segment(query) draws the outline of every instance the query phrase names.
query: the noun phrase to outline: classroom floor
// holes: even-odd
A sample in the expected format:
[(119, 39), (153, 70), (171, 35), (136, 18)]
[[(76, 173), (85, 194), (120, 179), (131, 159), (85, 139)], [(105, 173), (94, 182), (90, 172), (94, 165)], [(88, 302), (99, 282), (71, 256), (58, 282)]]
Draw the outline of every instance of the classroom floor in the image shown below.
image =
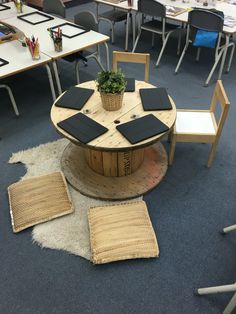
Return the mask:
[[(4, 90), (0, 90), (0, 256), (0, 314), (76, 314), (80, 313), (113, 314), (210, 314), (221, 313), (231, 297), (231, 293), (198, 297), (193, 294), (193, 288), (234, 283), (236, 275), (235, 261), (236, 257), (236, 234), (232, 233), (224, 237), (219, 234), (220, 228), (236, 223), (236, 198), (235, 194), (236, 174), (235, 160), (236, 152), (236, 129), (235, 125), (236, 109), (235, 103), (236, 95), (235, 84), (236, 60), (234, 56), (231, 72), (222, 76), (224, 86), (231, 103), (229, 114), (220, 141), (214, 163), (211, 169), (205, 168), (210, 147), (206, 144), (182, 143), (177, 145), (173, 166), (169, 168), (163, 181), (151, 192), (144, 196), (158, 241), (160, 249), (160, 259), (125, 261), (95, 266), (83, 258), (60, 251), (40, 248), (36, 243), (32, 243), (31, 228), (18, 234), (12, 234), (8, 204), (7, 187), (12, 183), (19, 180), (26, 170), (22, 164), (7, 164), (12, 153), (60, 138), (50, 121), (50, 111), (52, 100), (45, 69), (38, 68), (4, 80), (12, 89), (21, 115), (16, 119), (8, 98)], [(176, 55), (177, 39), (170, 40), (159, 68), (155, 67), (157, 53), (160, 49), (160, 41), (156, 40), (155, 48), (151, 50), (151, 37), (147, 34), (142, 37), (137, 51), (151, 53), (150, 82), (155, 85), (165, 87), (173, 98), (178, 108), (208, 108), (217, 75), (215, 74), (208, 88), (202, 87), (211, 65), (213, 55), (207, 51), (203, 51), (198, 65), (194, 60), (196, 52), (191, 47), (186, 55), (178, 75), (173, 74), (178, 59)], [(67, 89), (76, 83), (73, 63), (61, 61), (59, 67), (63, 90)], [(80, 81), (94, 80), (99, 69), (92, 59), (85, 68), (81, 63)], [(114, 49), (124, 50), (124, 24), (119, 22), (116, 26), (116, 43), (110, 46), (110, 54)], [(143, 79), (142, 69), (138, 66), (127, 65), (123, 70), (137, 79)], [(67, 8), (67, 16), (70, 18), (80, 10), (88, 9), (96, 11), (93, 3), (83, 5)], [(109, 26), (102, 22), (100, 31), (109, 34)], [(168, 152), (169, 145), (165, 138), (163, 143)]]

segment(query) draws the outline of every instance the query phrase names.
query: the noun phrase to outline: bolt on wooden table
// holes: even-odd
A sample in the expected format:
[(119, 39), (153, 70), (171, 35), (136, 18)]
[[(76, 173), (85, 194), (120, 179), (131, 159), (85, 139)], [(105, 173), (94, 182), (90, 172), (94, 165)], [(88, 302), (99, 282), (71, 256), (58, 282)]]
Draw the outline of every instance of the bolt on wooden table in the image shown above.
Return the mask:
[[(135, 144), (130, 144), (128, 140), (116, 129), (117, 125), (142, 117), (151, 113), (163, 122), (171, 129), (175, 123), (176, 115), (176, 107), (171, 97), (172, 110), (144, 111), (139, 94), (139, 88), (153, 88), (154, 86), (143, 81), (136, 81), (136, 87), (135, 92), (126, 92), (124, 95), (123, 105), (121, 109), (116, 111), (108, 111), (104, 110), (101, 103), (100, 95), (96, 90), (80, 111), (76, 110), (58, 107), (53, 105), (51, 111), (51, 120), (57, 131), (64, 137), (68, 138), (70, 142), (63, 153), (61, 162), (62, 170), (71, 185), (85, 195), (99, 199), (112, 200), (121, 200), (133, 198), (144, 194), (152, 189), (161, 181), (165, 174), (167, 169), (167, 155), (163, 146), (159, 141), (167, 132), (159, 134)], [(81, 112), (109, 129), (107, 132), (86, 144), (82, 143), (59, 127), (57, 123), (70, 117)], [(77, 85), (81, 87), (95, 89), (95, 81), (90, 81)]]

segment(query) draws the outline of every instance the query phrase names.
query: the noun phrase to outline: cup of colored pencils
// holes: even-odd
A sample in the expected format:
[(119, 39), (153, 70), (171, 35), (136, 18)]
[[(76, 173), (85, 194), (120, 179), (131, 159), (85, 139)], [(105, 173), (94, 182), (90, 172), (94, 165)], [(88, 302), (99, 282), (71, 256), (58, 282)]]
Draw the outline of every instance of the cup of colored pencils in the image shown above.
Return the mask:
[(38, 37), (36, 40), (34, 36), (33, 36), (30, 38), (26, 37), (25, 41), (27, 46), (28, 46), (30, 52), (33, 60), (39, 60), (40, 58), (39, 48)]
[(57, 52), (61, 52), (62, 50), (62, 31), (60, 27), (57, 27), (59, 28), (55, 31), (54, 31), (51, 29), (49, 29), (49, 33), (51, 38), (53, 39), (54, 47), (55, 51)]
[(22, 0), (14, 0), (14, 2), (16, 9), (17, 13), (23, 13), (23, 4)]

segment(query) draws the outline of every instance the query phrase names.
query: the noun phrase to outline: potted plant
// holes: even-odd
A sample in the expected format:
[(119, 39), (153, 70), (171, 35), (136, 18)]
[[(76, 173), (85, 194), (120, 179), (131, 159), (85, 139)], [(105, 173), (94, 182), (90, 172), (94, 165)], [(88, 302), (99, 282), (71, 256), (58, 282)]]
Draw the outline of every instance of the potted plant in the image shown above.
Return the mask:
[(125, 90), (126, 85), (126, 81), (123, 73), (119, 70), (117, 71), (102, 71), (98, 73), (98, 76), (96, 82), (98, 91), (100, 92), (102, 104), (105, 110), (112, 111), (114, 111), (120, 109), (122, 105), (124, 92)]

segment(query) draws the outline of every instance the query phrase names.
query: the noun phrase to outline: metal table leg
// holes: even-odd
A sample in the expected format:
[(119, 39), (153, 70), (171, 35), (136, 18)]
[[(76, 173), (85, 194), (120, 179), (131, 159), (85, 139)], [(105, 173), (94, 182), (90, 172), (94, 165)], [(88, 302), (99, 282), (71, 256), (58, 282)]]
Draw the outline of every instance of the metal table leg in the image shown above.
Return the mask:
[(219, 81), (221, 79), (222, 73), (224, 66), (227, 53), (229, 43), (230, 37), (229, 35), (226, 35), (226, 39), (225, 46), (223, 54), (221, 63), (218, 77)]
[(107, 69), (109, 72), (110, 68), (109, 55), (109, 50), (108, 46), (106, 42), (104, 42), (104, 44), (106, 51), (106, 61)]
[(127, 15), (126, 26), (126, 30), (125, 45), (125, 51), (128, 51), (128, 45), (129, 31), (129, 23), (130, 17), (130, 13), (128, 10)]
[(133, 35), (132, 33), (133, 42), (132, 47), (134, 47), (136, 34), (136, 18), (137, 14), (138, 13), (134, 12), (132, 14), (132, 29)]
[(57, 65), (55, 59), (52, 63), (55, 77), (58, 91), (59, 95), (62, 93), (61, 85), (60, 80), (58, 73)]
[(53, 81), (52, 76), (52, 74), (50, 68), (48, 64), (45, 64), (45, 65), (47, 72), (49, 80), (49, 82), (51, 90), (53, 101), (57, 100), (56, 99), (56, 95)]
[(0, 88), (2, 88), (6, 89), (10, 98), (14, 111), (17, 116), (19, 116), (19, 112), (17, 106), (12, 92), (10, 87), (4, 84), (2, 84), (1, 83)]

